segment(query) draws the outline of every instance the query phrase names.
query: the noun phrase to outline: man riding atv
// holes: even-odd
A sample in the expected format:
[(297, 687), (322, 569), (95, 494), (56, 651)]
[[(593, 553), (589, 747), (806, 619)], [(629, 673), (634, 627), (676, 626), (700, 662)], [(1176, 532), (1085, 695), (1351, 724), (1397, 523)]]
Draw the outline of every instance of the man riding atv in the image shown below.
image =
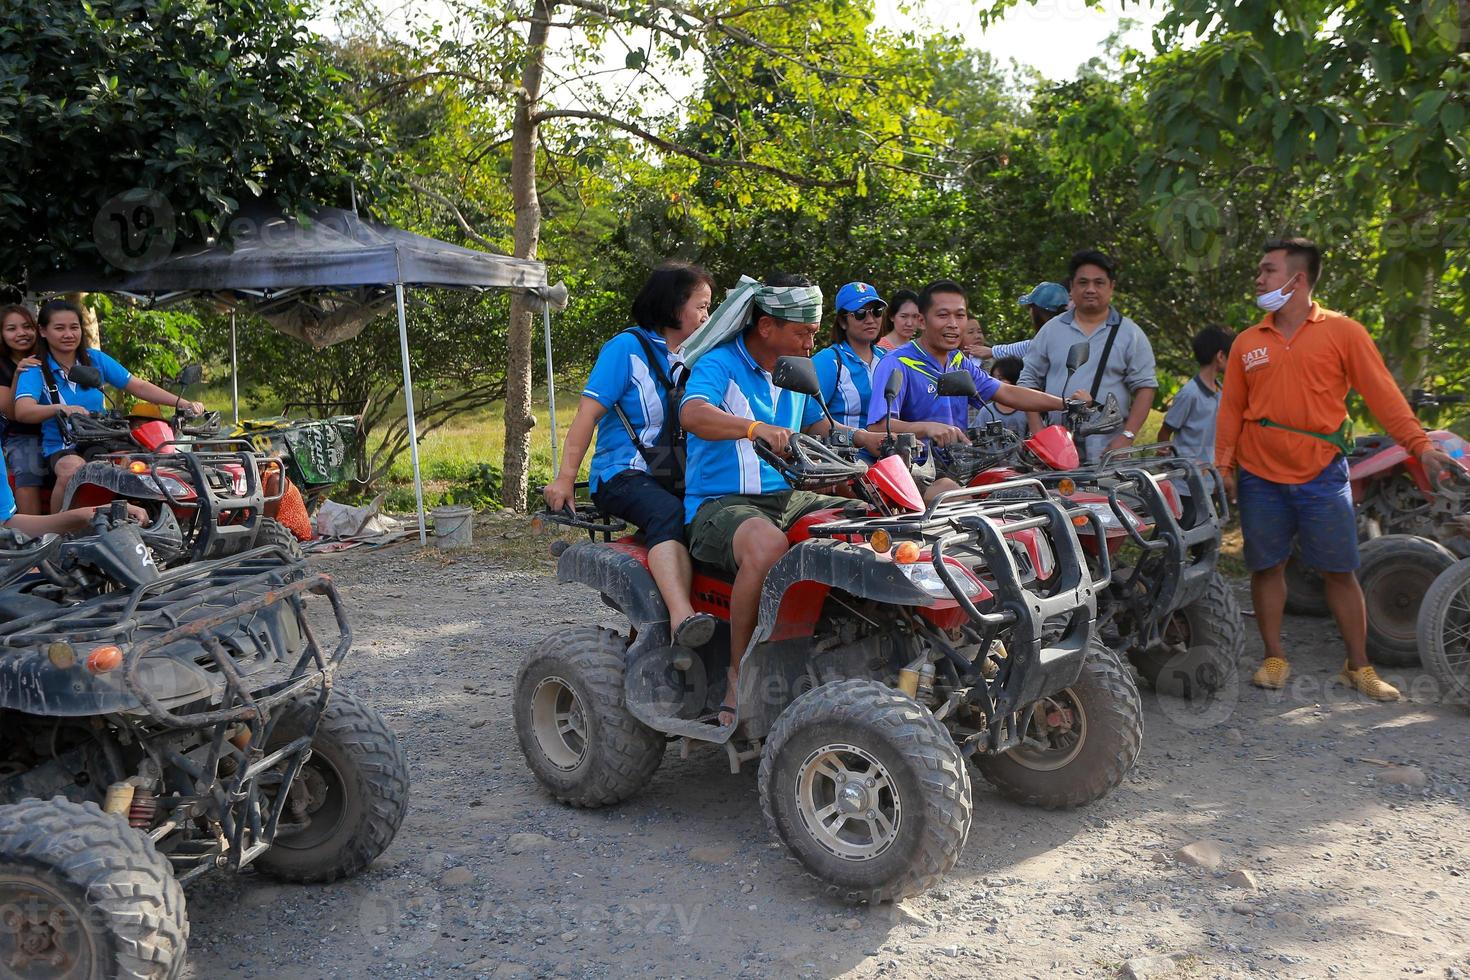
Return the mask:
[[(1065, 411), (1066, 400), (1041, 391), (1015, 386), (989, 376), (959, 349), (965, 327), (967, 298), (961, 286), (950, 280), (939, 280), (924, 288), (919, 301), (927, 322), (923, 335), (896, 350), (877, 367), (872, 383), (875, 394), (869, 406), (868, 423), (871, 431), (911, 432), (926, 441), (931, 450), (969, 441), (966, 434), (969, 404), (980, 407), (991, 401), (1015, 410), (1030, 412)], [(924, 463), (915, 467), (915, 478), (923, 489), (926, 502), (945, 492), (957, 489), (959, 483), (936, 472), (932, 450)], [(977, 394), (971, 398), (939, 395), (938, 382), (943, 373), (964, 370), (974, 377)], [(883, 396), (890, 374), (899, 373), (903, 380), (897, 396), (887, 400)], [(1084, 402), (1092, 399), (1080, 391), (1076, 396)]]
[[(754, 440), (760, 439), (778, 453), (785, 453), (793, 431), (824, 437), (833, 427), (814, 398), (777, 388), (770, 375), (782, 355), (810, 356), (821, 318), (822, 291), (803, 276), (771, 276), (765, 286), (755, 291), (748, 325), (740, 335), (705, 354), (693, 365), (679, 416), (688, 436), (685, 506), (691, 556), (697, 561), (722, 568), (735, 575), (731, 599), (731, 651), (745, 651), (754, 632), (764, 579), (789, 547), (786, 533), (801, 517), (815, 510), (842, 505), (841, 499), (789, 488), (781, 474), (756, 454)], [(738, 656), (732, 654), (725, 701), (720, 708), (719, 722), (722, 727), (736, 723)], [(876, 452), (883, 436), (853, 429), (853, 441), (858, 447)]]

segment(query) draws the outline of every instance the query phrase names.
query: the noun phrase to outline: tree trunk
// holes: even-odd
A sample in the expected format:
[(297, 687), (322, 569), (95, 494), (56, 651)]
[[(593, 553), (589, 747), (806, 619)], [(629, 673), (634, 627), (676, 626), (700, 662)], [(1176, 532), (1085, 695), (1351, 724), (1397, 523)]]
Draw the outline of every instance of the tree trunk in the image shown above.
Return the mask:
[(85, 292), (65, 293), (65, 300), (74, 304), (81, 310), (81, 322), (87, 346), (94, 349), (100, 349), (100, 327), (98, 319), (94, 311), (87, 305), (86, 300), (89, 294)]
[[(553, 4), (548, 0), (536, 0), (528, 36), (528, 46), (513, 124), (511, 178), (514, 208), (514, 256), (534, 259), (537, 253), (541, 220), (536, 172), (537, 124), (533, 116), (540, 94), (545, 63), (545, 49)], [(520, 511), (526, 510), (530, 438), (535, 419), (531, 411), (531, 356), (534, 310), (524, 294), (516, 293), (511, 296), (508, 344), (505, 413), (505, 435), (502, 481), (502, 504)]]

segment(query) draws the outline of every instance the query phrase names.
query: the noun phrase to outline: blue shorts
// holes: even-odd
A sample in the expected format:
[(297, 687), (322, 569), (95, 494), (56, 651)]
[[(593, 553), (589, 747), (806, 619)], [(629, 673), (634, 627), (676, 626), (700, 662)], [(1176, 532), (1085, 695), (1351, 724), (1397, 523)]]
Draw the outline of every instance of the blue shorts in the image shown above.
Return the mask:
[(669, 540), (684, 543), (685, 534), (683, 501), (672, 494), (646, 473), (629, 469), (601, 482), (597, 490), (591, 494), (593, 500), (602, 511), (631, 523), (643, 532), (645, 546), (650, 549)]
[(1262, 571), (1283, 564), (1292, 554), (1293, 538), (1298, 542), (1302, 560), (1309, 568), (1326, 572), (1354, 572), (1359, 566), (1356, 518), (1346, 460), (1340, 456), (1313, 479), (1305, 484), (1284, 484), (1270, 481), (1240, 469), (1237, 491), (1238, 505), (1244, 542), (1244, 559), (1250, 571)]
[(4, 451), (5, 464), (16, 488), (39, 488), (45, 485), (48, 473), (41, 451), (41, 434), (26, 434), (6, 433), (4, 437)]

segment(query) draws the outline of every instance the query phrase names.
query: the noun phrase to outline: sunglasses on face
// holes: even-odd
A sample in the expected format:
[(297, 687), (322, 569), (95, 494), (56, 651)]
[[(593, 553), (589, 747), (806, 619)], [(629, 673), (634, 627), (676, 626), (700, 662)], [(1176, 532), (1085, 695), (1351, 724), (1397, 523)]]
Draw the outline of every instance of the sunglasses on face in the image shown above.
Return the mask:
[(861, 310), (849, 312), (848, 315), (853, 319), (861, 322), (869, 319), (880, 320), (885, 309), (881, 307), (869, 307)]

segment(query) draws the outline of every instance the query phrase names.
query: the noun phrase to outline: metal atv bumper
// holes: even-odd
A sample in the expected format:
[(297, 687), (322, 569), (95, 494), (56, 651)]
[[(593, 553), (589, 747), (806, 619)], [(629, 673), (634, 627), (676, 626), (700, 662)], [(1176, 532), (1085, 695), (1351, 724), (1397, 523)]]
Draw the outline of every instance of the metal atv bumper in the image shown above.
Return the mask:
[[(1175, 456), (1158, 456), (1162, 446), (1134, 447), (1105, 455), (1100, 464), (1094, 469), (1042, 474), (1038, 478), (1053, 488), (1065, 480), (1105, 494), (1115, 519), (1142, 553), (1131, 574), (1111, 584), (1110, 595), (1127, 606), (1139, 628), (1135, 642), (1146, 647), (1156, 641), (1163, 626), (1174, 613), (1203, 597), (1216, 568), (1220, 542), (1220, 527), (1229, 515), (1218, 474), (1208, 467), (1215, 481), (1213, 490), (1205, 481), (1206, 468), (1194, 461)], [(1184, 527), (1171, 508), (1159, 481), (1182, 480), (1188, 487), (1193, 510), (1190, 526)], [(1153, 527), (1147, 535), (1138, 530), (1123, 507), (1125, 495)], [(1099, 551), (1106, 551), (1104, 536), (1098, 535)]]

